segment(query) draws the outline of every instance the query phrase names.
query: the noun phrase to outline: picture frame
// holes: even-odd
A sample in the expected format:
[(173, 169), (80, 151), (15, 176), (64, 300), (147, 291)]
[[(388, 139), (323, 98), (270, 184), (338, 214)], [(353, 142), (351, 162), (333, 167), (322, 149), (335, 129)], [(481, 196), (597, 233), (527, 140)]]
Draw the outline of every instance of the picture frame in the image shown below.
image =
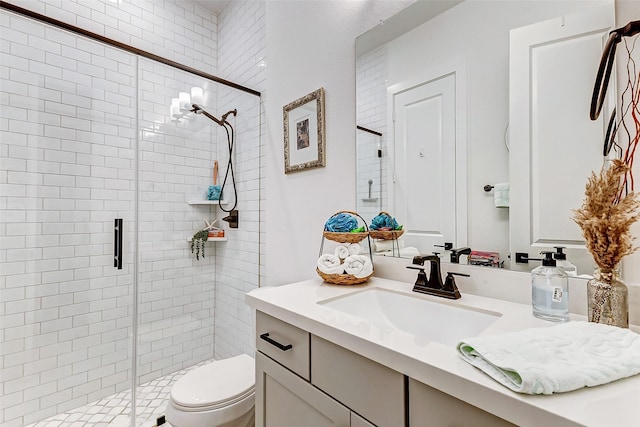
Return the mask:
[(284, 152), (285, 174), (325, 166), (325, 129), (324, 106), (324, 89), (320, 88), (290, 103), (283, 107), (284, 135)]

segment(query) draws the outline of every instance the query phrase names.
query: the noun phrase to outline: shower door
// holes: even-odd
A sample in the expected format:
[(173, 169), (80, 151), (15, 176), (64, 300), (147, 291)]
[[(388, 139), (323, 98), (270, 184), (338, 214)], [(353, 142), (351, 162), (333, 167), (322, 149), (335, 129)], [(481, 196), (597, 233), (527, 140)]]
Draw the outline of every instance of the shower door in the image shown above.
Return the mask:
[[(4, 10), (0, 11), (3, 46), (0, 55), (0, 371), (0, 424), (25, 426), (50, 418), (123, 426), (147, 425), (163, 414), (168, 385), (176, 373), (214, 358), (253, 353), (253, 313), (244, 303), (244, 293), (258, 286), (260, 275), (260, 158), (261, 104), (258, 96), (223, 87), (218, 83)], [(202, 105), (214, 114), (238, 108), (238, 116), (231, 117), (239, 144), (234, 156), (238, 192), (228, 185), (225, 197), (242, 209), (239, 229), (218, 223), (226, 232), (225, 241), (207, 243), (204, 260), (191, 254), (189, 238), (209, 222), (227, 215), (217, 205), (202, 203), (211, 180), (213, 160), (218, 160), (223, 171), (230, 157), (223, 129), (207, 118), (185, 111), (174, 117), (170, 109), (172, 99), (194, 87), (202, 89)]]
[[(135, 217), (136, 85), (136, 58), (117, 49), (2, 11), (3, 48), (0, 53), (2, 114), (0, 144), (0, 337), (0, 425), (26, 425), (131, 388)], [(125, 403), (122, 413), (129, 411)]]
[(194, 200), (204, 200), (207, 189), (212, 180), (213, 159), (215, 158), (217, 125), (205, 117), (183, 110), (174, 118), (170, 113), (171, 100), (178, 97), (180, 92), (190, 93), (192, 87), (202, 88), (203, 97), (199, 104), (214, 112), (217, 99), (217, 86), (205, 79), (148, 59), (140, 58), (138, 72), (139, 92), (139, 160), (138, 181), (139, 213), (137, 303), (136, 394), (136, 425), (145, 425), (163, 415), (169, 388), (161, 386), (174, 378), (172, 374), (214, 357), (215, 258), (217, 244), (210, 242), (206, 244), (204, 258), (197, 259), (191, 252), (189, 240), (195, 232), (205, 227), (205, 220), (213, 222), (219, 214), (216, 206), (192, 204)]

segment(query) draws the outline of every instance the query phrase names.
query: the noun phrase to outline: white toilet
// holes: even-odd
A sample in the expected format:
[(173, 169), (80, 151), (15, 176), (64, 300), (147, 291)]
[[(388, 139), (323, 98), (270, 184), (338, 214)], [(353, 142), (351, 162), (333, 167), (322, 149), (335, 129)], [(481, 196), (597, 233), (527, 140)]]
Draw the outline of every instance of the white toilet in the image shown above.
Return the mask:
[(232, 358), (216, 361), (190, 371), (176, 382), (172, 389), (170, 399), (166, 412), (166, 421), (174, 427), (253, 427), (255, 423), (254, 411), (255, 377), (255, 364), (253, 358), (244, 354)]

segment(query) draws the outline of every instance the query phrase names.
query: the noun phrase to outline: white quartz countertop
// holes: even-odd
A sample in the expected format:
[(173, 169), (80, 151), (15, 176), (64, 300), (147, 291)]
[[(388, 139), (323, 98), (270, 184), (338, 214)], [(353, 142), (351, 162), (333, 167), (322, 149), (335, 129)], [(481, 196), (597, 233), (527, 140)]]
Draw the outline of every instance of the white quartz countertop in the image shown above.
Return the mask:
[[(640, 375), (601, 386), (552, 395), (526, 395), (513, 392), (461, 359), (454, 346), (424, 340), (403, 331), (381, 328), (366, 320), (323, 305), (318, 303), (352, 293), (376, 287), (446, 304), (457, 305), (477, 310), (499, 313), (500, 317), (479, 335), (490, 335), (521, 330), (532, 327), (550, 326), (554, 324), (534, 318), (530, 306), (463, 293), (460, 300), (450, 300), (412, 292), (413, 284), (373, 277), (365, 285), (339, 286), (324, 284), (321, 279), (306, 281), (283, 286), (259, 288), (246, 294), (246, 302), (255, 309), (280, 319), (379, 363), (520, 426), (592, 426), (611, 427), (640, 426), (640, 413), (637, 406), (640, 401)], [(584, 320), (584, 316), (572, 316), (572, 320)]]

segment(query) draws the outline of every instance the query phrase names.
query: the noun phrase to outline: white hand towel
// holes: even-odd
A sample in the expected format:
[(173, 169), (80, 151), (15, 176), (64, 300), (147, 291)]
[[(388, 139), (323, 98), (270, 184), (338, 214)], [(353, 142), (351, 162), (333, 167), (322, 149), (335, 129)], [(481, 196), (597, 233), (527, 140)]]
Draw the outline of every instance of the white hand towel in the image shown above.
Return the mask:
[(348, 246), (346, 245), (341, 245), (337, 246), (334, 252), (334, 254), (340, 258), (340, 259), (344, 259), (348, 257), (350, 254), (350, 250)]
[(370, 276), (373, 272), (373, 266), (371, 260), (367, 256), (363, 255), (352, 255), (345, 259), (343, 265), (346, 273), (354, 276), (357, 278), (362, 278)]
[(640, 373), (640, 335), (626, 329), (589, 322), (569, 322), (550, 327), (536, 328), (501, 335), (469, 338), (459, 343), (457, 349), (464, 360), (480, 369), (500, 383), (516, 392), (530, 394), (549, 394), (596, 386)]
[(333, 254), (324, 254), (318, 259), (317, 264), (318, 269), (322, 272), (326, 274), (341, 274), (344, 272), (344, 268), (341, 262), (339, 257)]
[(360, 243), (351, 243), (348, 247), (349, 254), (352, 255), (358, 255), (362, 253), (363, 251), (363, 249)]
[(509, 208), (509, 183), (499, 183), (494, 185), (494, 203), (496, 208)]

